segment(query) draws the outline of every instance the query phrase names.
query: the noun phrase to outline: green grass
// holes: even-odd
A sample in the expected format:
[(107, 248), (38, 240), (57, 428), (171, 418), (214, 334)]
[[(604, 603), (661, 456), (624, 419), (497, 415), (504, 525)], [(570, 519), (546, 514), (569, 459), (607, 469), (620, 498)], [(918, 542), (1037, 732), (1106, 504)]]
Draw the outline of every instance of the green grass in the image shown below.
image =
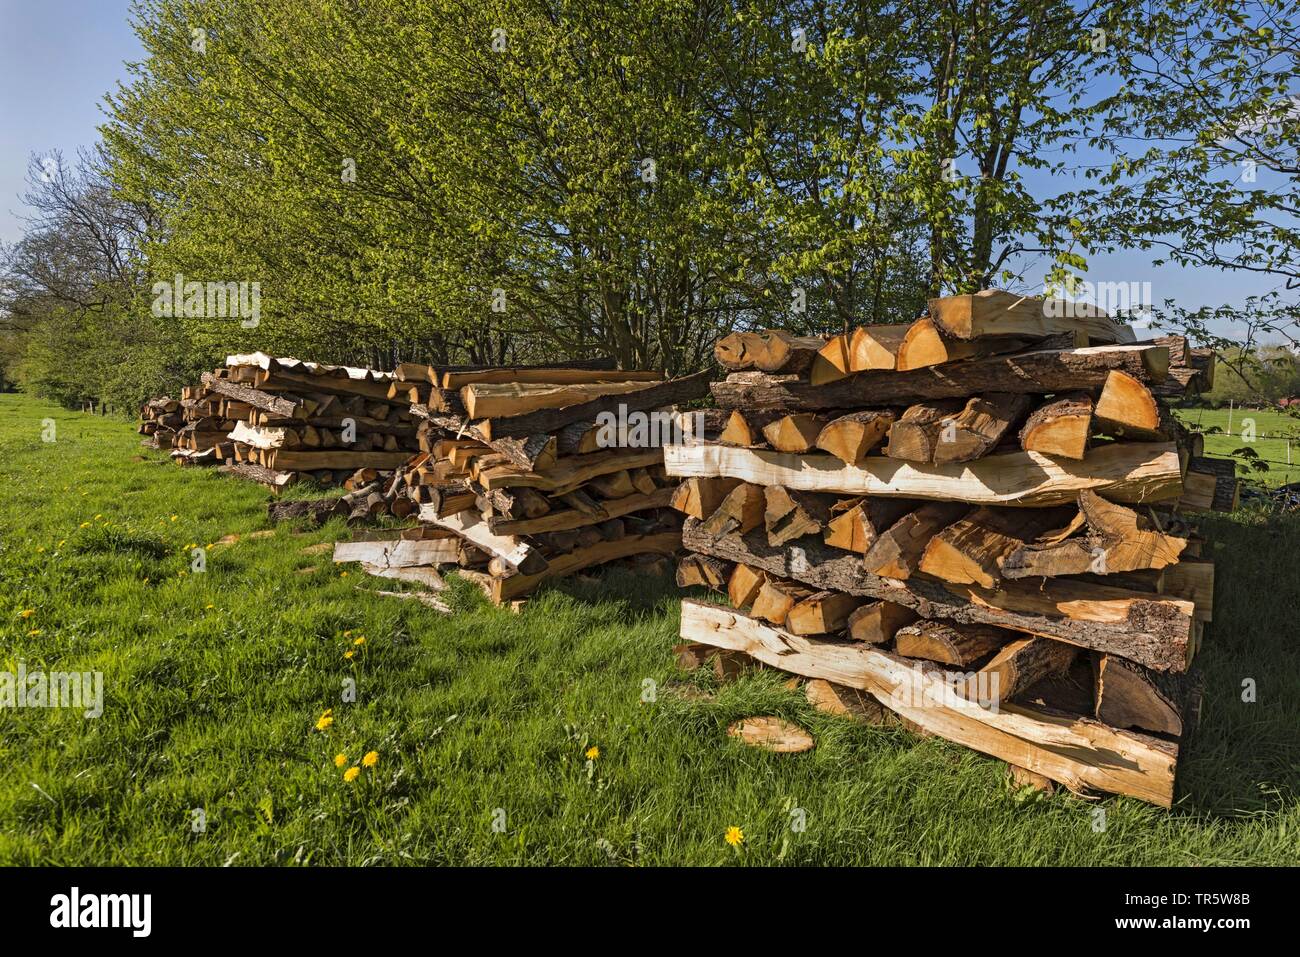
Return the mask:
[[(1268, 472), (1256, 473), (1245, 467), (1246, 459), (1237, 456), (1239, 477), (1249, 477), (1251, 481), (1271, 488), (1300, 481), (1300, 419), (1275, 410), (1227, 409), (1190, 408), (1177, 410), (1178, 417), (1189, 427), (1204, 432), (1205, 452), (1210, 456), (1228, 458), (1238, 449), (1250, 448), (1270, 466)], [(1287, 462), (1287, 436), (1290, 436), (1290, 466)], [(1253, 422), (1254, 440), (1242, 430), (1251, 428)], [(1217, 427), (1219, 433), (1206, 431)]]
[[(1171, 813), (1124, 798), (1105, 798), (1106, 829), (1094, 831), (1093, 804), (1068, 794), (1028, 798), (1007, 789), (1001, 763), (943, 741), (820, 715), (769, 672), (716, 688), (708, 676), (680, 675), (673, 663), (679, 597), (669, 582), (617, 574), (544, 592), (520, 616), (492, 608), (466, 586), (452, 589), (456, 616), (356, 590), (376, 583), (301, 549), (347, 534), (338, 524), (296, 536), (290, 529), (210, 550), (206, 573), (188, 575), (189, 545), (265, 527), (263, 490), (204, 470), (176, 468), (157, 453), (142, 453), (129, 423), (65, 412), (24, 396), (0, 395), (0, 645), (5, 668), (99, 670), (105, 675), (105, 710), (97, 720), (66, 710), (0, 710), (0, 861), (11, 864), (771, 864), (1294, 864), (1300, 844), (1300, 647), (1296, 640), (1300, 523), (1252, 516), (1206, 521), (1221, 568), (1216, 625), (1202, 652), (1208, 687), (1202, 726), (1181, 761), (1179, 801)], [(780, 756), (749, 749), (726, 736), (730, 721), (755, 714), (779, 714), (806, 726), (818, 743), (809, 754)], [(352, 764), (373, 749), (379, 764), (348, 785), (331, 758), (342, 751)], [(722, 838), (731, 824), (744, 828), (744, 847), (734, 851)], [(1258, 702), (1242, 703), (1240, 685), (1248, 676), (1258, 683)], [(358, 634), (368, 639), (355, 663), (342, 657)], [(341, 701), (343, 679), (357, 680), (358, 701)], [(192, 808), (206, 809), (207, 831), (192, 831)], [(42, 419), (56, 422), (57, 442), (42, 442)], [(657, 682), (657, 702), (641, 702), (644, 680)], [(325, 733), (313, 726), (328, 707), (337, 719)], [(806, 811), (806, 830), (790, 830), (793, 808)], [(491, 828), (497, 808), (505, 810), (505, 833)], [(583, 753), (594, 744), (601, 754), (589, 767)]]

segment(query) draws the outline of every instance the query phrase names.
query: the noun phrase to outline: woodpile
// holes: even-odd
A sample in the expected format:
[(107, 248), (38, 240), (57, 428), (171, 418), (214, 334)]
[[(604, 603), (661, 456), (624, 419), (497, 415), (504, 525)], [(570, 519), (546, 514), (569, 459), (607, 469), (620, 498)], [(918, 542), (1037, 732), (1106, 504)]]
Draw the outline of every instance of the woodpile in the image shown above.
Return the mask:
[(1207, 459), (1161, 401), (1207, 386), (1214, 359), (1173, 336), (1144, 342), (1100, 311), (992, 291), (931, 301), (928, 315), (907, 326), (866, 326), (828, 340), (771, 332), (729, 334), (717, 344), (716, 357), (728, 374), (710, 388), (724, 418), (715, 439), (665, 448), (666, 471), (682, 481), (673, 502), (685, 515), (679, 584), (709, 587), (729, 603), (684, 602), (681, 638), (827, 684), (818, 700), (845, 700), (864, 692), (912, 728), (950, 739), (1077, 790), (1123, 793), (1169, 807), (1180, 743), (1196, 721), (1200, 689), (1192, 664), (1212, 613), (1214, 570), (1186, 513), (1195, 508), (1231, 509), (1238, 495), (1231, 463)]
[(608, 360), (536, 367), (447, 369), (406, 364), (396, 370), (394, 388), (418, 423), (415, 436), (419, 451), (387, 478), (367, 487), (362, 509), (420, 522), (421, 533), (440, 545), (380, 553), (374, 548), (360, 561), (398, 577), (417, 574), (429, 583), (451, 566), (478, 584), (492, 601), (503, 605), (521, 600), (544, 582), (599, 565), (636, 556), (673, 554), (681, 545), (681, 515), (671, 507), (677, 483), (669, 480), (663, 466), (663, 444), (680, 434), (682, 420), (673, 407), (708, 395), (709, 373), (667, 381), (657, 372), (616, 370)]
[(202, 376), (201, 385), (186, 388), (179, 403), (166, 399), (151, 400), (143, 409), (140, 430), (182, 464), (212, 464), (231, 474), (255, 480), (277, 491), (304, 478), (323, 486), (357, 484), (357, 473), (368, 475), (370, 481), (399, 467), (417, 448), (415, 423), (410, 412), (410, 401), (393, 374), (366, 369), (326, 365), (256, 353), (229, 356), (224, 366)]

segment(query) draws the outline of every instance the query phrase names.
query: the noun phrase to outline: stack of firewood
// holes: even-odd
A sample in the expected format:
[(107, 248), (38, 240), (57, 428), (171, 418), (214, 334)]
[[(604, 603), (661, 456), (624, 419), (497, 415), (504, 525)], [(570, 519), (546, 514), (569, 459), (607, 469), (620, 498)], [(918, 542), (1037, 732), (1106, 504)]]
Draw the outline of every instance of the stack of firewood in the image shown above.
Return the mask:
[(503, 368), (439, 368), (409, 365), (397, 369), (395, 384), (420, 422), (417, 435), (420, 451), (375, 491), (379, 508), (400, 518), (414, 516), (445, 544), (371, 548), (370, 565), (384, 568), (454, 566), (481, 586), (490, 599), (501, 605), (523, 598), (543, 582), (601, 564), (637, 556), (670, 554), (680, 548), (680, 516), (669, 506), (677, 483), (669, 481), (663, 467), (663, 443), (679, 420), (674, 405), (707, 395), (709, 373), (669, 381), (657, 372), (616, 370), (608, 360), (558, 365)]
[(667, 472), (683, 480), (673, 504), (686, 515), (678, 583), (707, 586), (726, 596), (730, 606), (688, 600), (682, 608), (682, 639), (817, 680), (818, 702), (866, 693), (911, 726), (958, 742), (1073, 789), (1124, 793), (1169, 806), (1180, 740), (1195, 721), (1200, 694), (1190, 668), (1212, 610), (1214, 569), (1185, 513), (1189, 508), (1231, 508), (1237, 493), (1231, 466), (1202, 460), (1197, 436), (1187, 435), (1160, 401), (1206, 385), (1213, 358), (1172, 337), (1138, 343), (1132, 330), (1095, 310), (994, 292), (932, 300), (928, 315), (907, 326), (866, 326), (827, 340), (775, 332), (731, 334), (717, 343), (716, 358), (731, 374), (711, 386), (716, 403), (730, 415), (717, 441), (665, 449)]
[(409, 409), (410, 402), (391, 373), (253, 354), (229, 356), (224, 366), (202, 376), (201, 385), (184, 388), (180, 404), (166, 398), (152, 400), (142, 408), (140, 432), (156, 440), (156, 447), (169, 447), (173, 458), (185, 464), (215, 464), (228, 473), (255, 480), (277, 491), (303, 478), (325, 486), (346, 484), (349, 489), (388, 476), (416, 451), (416, 426)]
[(140, 409), (140, 419), (137, 432), (147, 437), (141, 444), (154, 449), (166, 450), (171, 448), (176, 434), (186, 424), (180, 403), (166, 395), (148, 400)]

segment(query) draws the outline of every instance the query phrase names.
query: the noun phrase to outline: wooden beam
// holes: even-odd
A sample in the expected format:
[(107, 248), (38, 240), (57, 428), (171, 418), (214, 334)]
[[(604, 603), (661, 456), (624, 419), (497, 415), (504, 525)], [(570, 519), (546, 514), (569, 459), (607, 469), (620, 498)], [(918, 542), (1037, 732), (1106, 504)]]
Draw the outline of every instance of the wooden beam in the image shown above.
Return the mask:
[(797, 490), (929, 499), (993, 505), (1049, 506), (1073, 501), (1080, 490), (1089, 489), (1120, 502), (1149, 502), (1177, 498), (1182, 492), (1182, 473), (1177, 450), (1171, 443), (1123, 443), (1092, 450), (1082, 463), (1061, 462), (1034, 452), (1014, 452), (987, 456), (973, 462), (928, 466), (869, 456), (853, 467), (830, 455), (797, 455), (720, 446), (667, 446), (662, 450), (668, 474), (682, 477), (731, 477), (762, 485), (780, 485)]
[(542, 410), (562, 408), (642, 390), (649, 386), (644, 381), (557, 385), (510, 382), (469, 384), (460, 390), (460, 396), (469, 417), (475, 419), (517, 417)]

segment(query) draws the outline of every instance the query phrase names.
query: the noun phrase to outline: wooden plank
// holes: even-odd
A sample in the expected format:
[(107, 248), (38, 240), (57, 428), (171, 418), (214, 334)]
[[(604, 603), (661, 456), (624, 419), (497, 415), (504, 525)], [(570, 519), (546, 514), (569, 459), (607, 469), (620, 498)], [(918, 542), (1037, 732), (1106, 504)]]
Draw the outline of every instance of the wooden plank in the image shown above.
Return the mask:
[(433, 540), (354, 541), (334, 543), (333, 557), (334, 563), (360, 562), (383, 567), (401, 567), (446, 564), (455, 564), (461, 544), (454, 538)]
[(547, 568), (547, 561), (538, 549), (514, 536), (494, 534), (477, 512), (462, 512), (440, 518), (426, 505), (421, 507), (419, 514), (420, 520), (449, 530), (523, 575), (530, 575), (542, 572)]
[(759, 661), (791, 673), (867, 691), (888, 708), (931, 733), (1046, 776), (1076, 791), (1096, 790), (1132, 796), (1163, 807), (1172, 806), (1178, 746), (1142, 734), (1114, 730), (1092, 719), (1047, 713), (1005, 704), (995, 711), (957, 696), (942, 674), (927, 673), (899, 657), (866, 644), (797, 636), (726, 608), (689, 600), (682, 602), (681, 638), (747, 654)]
[(522, 436), (553, 433), (574, 422), (594, 422), (602, 412), (616, 413), (621, 409), (627, 412), (654, 410), (700, 398), (708, 393), (712, 371), (706, 370), (693, 375), (658, 383), (622, 395), (606, 396), (560, 409), (544, 409), (529, 414), (483, 421), (477, 425), (487, 441), (509, 436)]
[(1123, 443), (1091, 450), (1082, 463), (1059, 461), (1038, 453), (1021, 451), (987, 456), (972, 462), (924, 466), (871, 455), (854, 467), (831, 455), (797, 455), (720, 446), (667, 446), (662, 450), (668, 474), (681, 477), (731, 477), (762, 485), (780, 485), (797, 490), (955, 501), (991, 505), (1049, 506), (1073, 501), (1080, 490), (1089, 489), (1118, 502), (1149, 502), (1177, 498), (1182, 492), (1182, 473), (1177, 450), (1171, 443)]
[(541, 410), (565, 408), (612, 396), (617, 396), (646, 389), (651, 384), (643, 381), (556, 385), (520, 383), (516, 382), (476, 383), (465, 386), (460, 390), (460, 396), (470, 419), (484, 419), (521, 416)]
[(549, 368), (521, 367), (496, 367), (482, 370), (461, 372), (450, 371), (442, 373), (440, 385), (444, 389), (457, 390), (472, 384), (488, 384), (511, 383), (565, 385), (644, 381), (648, 382), (663, 381), (663, 373), (655, 371), (625, 370), (596, 371), (555, 367)]

